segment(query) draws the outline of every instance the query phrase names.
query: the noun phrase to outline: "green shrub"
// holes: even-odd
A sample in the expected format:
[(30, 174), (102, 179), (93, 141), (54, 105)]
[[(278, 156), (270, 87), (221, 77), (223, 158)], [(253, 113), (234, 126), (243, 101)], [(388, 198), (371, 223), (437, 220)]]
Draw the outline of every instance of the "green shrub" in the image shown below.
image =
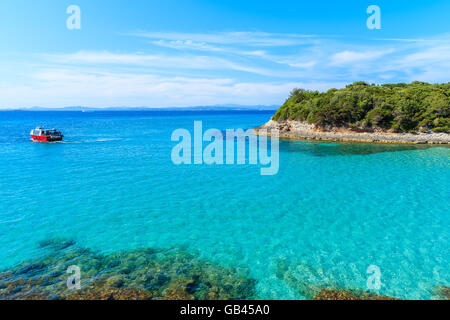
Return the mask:
[(386, 130), (390, 129), (397, 132), (411, 132), (432, 130), (442, 132), (448, 132), (450, 111), (450, 83), (438, 84), (431, 84), (416, 81), (410, 84), (401, 83), (393, 84), (374, 85), (361, 81), (348, 85), (343, 89), (331, 89), (326, 92), (311, 91), (302, 89), (293, 89), (290, 96), (274, 116), (273, 120), (290, 120), (306, 121), (319, 125), (330, 125), (338, 127), (344, 127), (357, 128), (361, 126), (369, 126)]

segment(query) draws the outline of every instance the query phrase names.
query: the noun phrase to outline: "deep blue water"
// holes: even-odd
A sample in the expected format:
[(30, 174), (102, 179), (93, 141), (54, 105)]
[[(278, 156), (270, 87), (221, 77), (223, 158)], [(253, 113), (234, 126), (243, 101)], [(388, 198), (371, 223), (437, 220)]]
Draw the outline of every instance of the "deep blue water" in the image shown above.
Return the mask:
[[(402, 298), (431, 299), (437, 285), (450, 285), (449, 261), (450, 225), (450, 149), (446, 147), (325, 143), (286, 141), (280, 142), (280, 166), (278, 175), (260, 176), (260, 165), (174, 165), (171, 160), (171, 149), (177, 144), (171, 141), (171, 133), (178, 128), (192, 130), (194, 121), (202, 119), (204, 129), (253, 128), (270, 120), (271, 112), (195, 112), (156, 111), (152, 112), (0, 112), (0, 263), (0, 269), (6, 270), (20, 262), (40, 255), (38, 242), (52, 238), (74, 239), (80, 245), (107, 253), (144, 247), (164, 248), (181, 245), (207, 259), (225, 266), (248, 268), (251, 276), (257, 280), (258, 297), (272, 299), (305, 299), (298, 287), (327, 283), (346, 288), (366, 289), (367, 267), (374, 264), (380, 268), (382, 286), (378, 293)], [(61, 129), (66, 137), (63, 143), (44, 144), (29, 142), (29, 131), (38, 125)], [(280, 264), (285, 265), (298, 282), (297, 287), (279, 278)]]

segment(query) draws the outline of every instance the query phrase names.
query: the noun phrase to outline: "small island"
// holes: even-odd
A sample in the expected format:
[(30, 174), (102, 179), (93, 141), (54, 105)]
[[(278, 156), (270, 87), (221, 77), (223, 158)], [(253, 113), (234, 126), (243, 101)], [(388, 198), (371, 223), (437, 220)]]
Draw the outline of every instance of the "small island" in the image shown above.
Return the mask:
[(358, 142), (399, 143), (409, 143), (450, 144), (450, 83), (438, 84), (432, 84), (416, 81), (409, 84), (402, 83), (375, 85), (360, 81), (349, 85), (342, 89), (331, 89), (326, 92), (312, 91), (301, 89), (294, 89), (287, 100), (278, 110), (269, 122), (260, 127), (255, 129), (256, 134), (269, 134), (272, 129), (277, 129), (281, 138)]

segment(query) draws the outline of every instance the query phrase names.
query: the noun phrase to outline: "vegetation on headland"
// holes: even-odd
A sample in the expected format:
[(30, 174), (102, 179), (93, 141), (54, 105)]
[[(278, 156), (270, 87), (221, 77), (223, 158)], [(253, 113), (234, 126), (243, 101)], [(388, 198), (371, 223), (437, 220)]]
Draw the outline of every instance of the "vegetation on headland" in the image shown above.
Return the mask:
[(404, 83), (376, 85), (360, 81), (349, 85), (342, 89), (331, 89), (326, 92), (312, 91), (301, 89), (294, 89), (285, 103), (281, 106), (272, 119), (276, 121), (292, 120), (303, 121), (322, 127), (344, 127), (357, 130), (367, 130), (378, 129), (394, 132), (450, 132), (450, 82), (442, 84), (431, 84), (416, 81), (409, 84)]

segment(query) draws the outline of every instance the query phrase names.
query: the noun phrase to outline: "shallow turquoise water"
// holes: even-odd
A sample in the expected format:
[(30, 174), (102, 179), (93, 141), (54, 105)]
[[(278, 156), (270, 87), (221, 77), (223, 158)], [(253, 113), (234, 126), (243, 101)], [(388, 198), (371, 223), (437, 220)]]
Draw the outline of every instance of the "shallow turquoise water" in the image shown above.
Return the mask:
[[(280, 143), (280, 170), (276, 176), (261, 176), (259, 165), (205, 165), (175, 166), (170, 159), (171, 149), (176, 143), (169, 141), (173, 130), (180, 128), (193, 129), (194, 120), (202, 120), (204, 129), (250, 128), (261, 125), (271, 117), (270, 113), (216, 112), (114, 112), (89, 113), (67, 112), (0, 112), (0, 123), (4, 133), (0, 139), (0, 269), (7, 269), (22, 261), (40, 255), (37, 242), (51, 238), (72, 238), (83, 246), (107, 252), (144, 247), (168, 247), (182, 245), (208, 259), (224, 265), (247, 268), (257, 281), (258, 297), (272, 299), (294, 299), (305, 298), (276, 275), (281, 261), (296, 269), (305, 282), (329, 282), (343, 287), (366, 289), (366, 269), (370, 264), (380, 267), (382, 286), (378, 293), (402, 298), (431, 299), (437, 285), (450, 285), (449, 261), (450, 225), (450, 148), (438, 147), (320, 143), (285, 141)], [(41, 124), (61, 129), (66, 136), (65, 143), (45, 144), (31, 143), (28, 138), (29, 129)]]

